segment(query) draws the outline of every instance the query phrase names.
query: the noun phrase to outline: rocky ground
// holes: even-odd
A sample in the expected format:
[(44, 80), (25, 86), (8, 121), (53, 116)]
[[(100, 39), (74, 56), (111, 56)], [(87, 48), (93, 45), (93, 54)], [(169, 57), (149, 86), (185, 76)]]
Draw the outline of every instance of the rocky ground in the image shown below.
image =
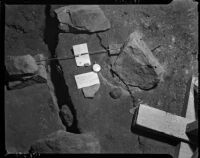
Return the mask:
[[(81, 90), (78, 90), (75, 82), (74, 75), (91, 71), (91, 67), (77, 67), (74, 59), (68, 60), (56, 60), (49, 62), (47, 66), (48, 74), (48, 78), (47, 83), (38, 83), (20, 89), (8, 90), (5, 87), (5, 115), (6, 149), (9, 153), (16, 152), (26, 152), (31, 151), (61, 153), (86, 153), (84, 152), (97, 153), (166, 153), (174, 156), (176, 144), (173, 144), (134, 133), (131, 129), (133, 117), (129, 110), (139, 102), (146, 103), (151, 106), (183, 117), (182, 112), (186, 90), (186, 85), (192, 74), (197, 75), (197, 53), (198, 49), (197, 24), (197, 4), (188, 0), (183, 1), (175, 1), (168, 5), (135, 6), (131, 5), (100, 5), (100, 7), (111, 24), (111, 28), (107, 31), (91, 33), (71, 32), (67, 33), (59, 29), (58, 22), (54, 10), (64, 5), (6, 5), (5, 30), (5, 56), (8, 55), (43, 54), (47, 57), (63, 57), (72, 55), (71, 46), (82, 43), (87, 43), (89, 51), (93, 51), (107, 48), (109, 43), (124, 43), (132, 32), (139, 29), (144, 35), (143, 39), (164, 68), (166, 72), (163, 77), (156, 86), (150, 89), (143, 88), (152, 83), (148, 77), (140, 74), (135, 86), (127, 85), (127, 81), (130, 81), (130, 72), (137, 74), (137, 70), (132, 68), (128, 59), (124, 58), (120, 59), (128, 62), (122, 62), (123, 68), (119, 73), (126, 72), (125, 83), (112, 73), (113, 61), (116, 61), (116, 57), (111, 57), (106, 54), (91, 55), (91, 62), (100, 64), (102, 68), (99, 73), (100, 83), (100, 87), (94, 98), (85, 98)], [(140, 82), (141, 78), (145, 79), (143, 83)], [(110, 94), (113, 90), (115, 94)]]

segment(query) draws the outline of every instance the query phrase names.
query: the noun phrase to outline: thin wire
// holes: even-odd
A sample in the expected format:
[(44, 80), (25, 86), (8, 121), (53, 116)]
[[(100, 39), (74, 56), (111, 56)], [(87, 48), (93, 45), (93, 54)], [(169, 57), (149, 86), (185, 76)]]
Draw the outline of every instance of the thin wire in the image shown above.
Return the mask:
[[(44, 61), (57, 60), (64, 60), (73, 59), (77, 56), (72, 56), (70, 57), (69, 55), (68, 57), (54, 58), (43, 59), (41, 60), (35, 61), (38, 62)], [(104, 49), (96, 51), (90, 52), (89, 53), (90, 55), (101, 54), (101, 53), (105, 53), (110, 50), (119, 50), (122, 48), (118, 48), (114, 49), (115, 48), (111, 49)], [(156, 50), (158, 48), (162, 46), (163, 45), (159, 45), (157, 46), (151, 50), (152, 52)], [(88, 54), (88, 53), (87, 53), (85, 53), (81, 55)]]
[[(53, 58), (44, 59), (35, 61), (38, 62), (45, 61), (56, 60), (64, 60), (73, 59), (77, 56), (70, 56), (72, 57), (69, 56), (67, 57)], [(117, 49), (105, 49), (107, 50), (104, 49), (96, 51), (90, 52), (89, 53), (91, 55), (99, 54), (104, 53), (105, 53), (110, 50), (120, 50), (120, 48), (115, 48)], [(85, 54), (81, 54), (81, 55), (88, 54), (88, 53), (83, 53)]]

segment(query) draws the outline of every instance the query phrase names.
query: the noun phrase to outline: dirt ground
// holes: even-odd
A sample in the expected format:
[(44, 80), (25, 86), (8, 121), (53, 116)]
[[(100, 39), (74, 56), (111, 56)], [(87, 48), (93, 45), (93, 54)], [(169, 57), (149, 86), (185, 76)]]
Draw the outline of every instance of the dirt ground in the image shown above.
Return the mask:
[[(198, 20), (197, 3), (188, 0), (180, 1), (178, 0), (168, 5), (99, 5), (111, 23), (111, 27), (108, 31), (91, 34), (81, 33), (63, 33), (57, 28), (57, 24), (53, 10), (64, 5), (50, 5), (52, 6), (30, 5), (26, 6), (20, 5), (6, 5), (5, 32), (5, 55), (17, 55), (42, 53), (48, 57), (56, 56), (60, 57), (72, 55), (71, 49), (74, 44), (87, 43), (89, 51), (93, 51), (103, 49), (110, 43), (123, 43), (133, 31), (140, 30), (144, 35), (144, 40), (155, 56), (164, 67), (166, 71), (163, 81), (159, 82), (158, 86), (150, 90), (143, 90), (137, 87), (129, 87), (129, 89), (120, 81), (116, 78), (112, 76), (110, 69), (111, 64), (114, 59), (107, 54), (91, 55), (91, 62), (100, 64), (102, 68), (99, 74), (100, 82), (100, 88), (93, 99), (85, 98), (81, 90), (77, 89), (74, 76), (78, 74), (91, 71), (91, 67), (83, 68), (78, 68), (74, 59), (49, 62), (49, 83), (46, 85), (34, 85), (22, 89), (10, 91), (5, 90), (6, 149), (10, 152), (27, 152), (32, 143), (59, 129), (63, 129), (64, 125), (60, 122), (58, 113), (63, 105), (67, 105), (71, 111), (73, 118), (73, 123), (70, 127), (66, 127), (67, 132), (78, 133), (94, 132), (101, 146), (101, 153), (154, 153), (169, 154), (174, 156), (176, 145), (166, 141), (157, 140), (150, 137), (137, 134), (131, 131), (133, 116), (129, 111), (139, 101), (159, 109), (181, 116), (183, 108), (186, 91), (186, 84), (192, 75), (198, 75), (197, 55), (198, 49)], [(120, 87), (122, 90), (122, 96), (117, 99), (113, 99), (109, 94), (113, 87)], [(42, 119), (48, 119), (41, 126), (37, 125), (42, 121), (35, 119), (39, 117)], [(41, 105), (46, 110), (41, 115)], [(47, 88), (52, 84), (54, 88)]]

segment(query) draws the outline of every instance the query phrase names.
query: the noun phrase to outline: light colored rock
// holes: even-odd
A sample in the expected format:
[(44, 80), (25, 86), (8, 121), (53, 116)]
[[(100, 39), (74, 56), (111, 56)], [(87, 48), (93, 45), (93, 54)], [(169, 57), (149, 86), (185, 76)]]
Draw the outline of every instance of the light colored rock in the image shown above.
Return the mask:
[[(37, 62), (38, 68), (37, 76), (41, 78), (42, 79), (47, 80), (47, 76), (46, 65), (46, 61), (40, 61), (42, 62)], [(35, 60), (38, 61), (46, 59), (45, 58), (43, 54), (38, 54), (34, 56)]]
[[(131, 51), (134, 58), (138, 62), (144, 65), (151, 65), (154, 69), (157, 74), (160, 78), (162, 80), (163, 80), (163, 76), (165, 72), (165, 71), (164, 67), (160, 64), (158, 60), (153, 54), (150, 49), (147, 45), (142, 39), (143, 35), (142, 33), (138, 31), (133, 31), (135, 32), (131, 33), (127, 41), (126, 45), (124, 49), (125, 52), (129, 52)], [(138, 50), (139, 51), (134, 51), (134, 50)]]
[(88, 87), (85, 87), (82, 89), (85, 97), (88, 98), (93, 98), (98, 90), (99, 90), (100, 86), (100, 84), (96, 84)]
[(69, 32), (70, 31), (68, 25), (76, 30), (80, 31), (95, 32), (108, 30), (111, 26), (110, 22), (109, 21), (105, 16), (103, 12), (99, 6), (97, 5), (72, 5), (70, 6), (66, 6), (56, 9), (55, 12), (57, 15), (58, 19), (60, 23), (60, 28), (67, 32)]
[(109, 44), (109, 54), (111, 55), (115, 55), (119, 54), (121, 49), (123, 45), (124, 44)]
[(34, 58), (30, 55), (25, 55), (21, 56), (7, 56), (5, 62), (6, 68), (9, 74), (12, 75), (26, 74), (28, 73), (33, 74), (37, 72), (38, 70), (38, 66)]
[(143, 90), (149, 90), (155, 87), (156, 87), (160, 80), (160, 76), (162, 75), (164, 71), (162, 71), (163, 66), (158, 66), (159, 64), (156, 58), (152, 55), (151, 51), (142, 40), (142, 35), (139, 34), (141, 33), (136, 31), (136, 32), (131, 33), (129, 37), (124, 44), (124, 45), (119, 55), (113, 63), (112, 61), (112, 70), (116, 73), (117, 73), (120, 78), (130, 86), (134, 87), (138, 87)]
[(51, 134), (45, 139), (38, 140), (38, 141), (31, 146), (31, 151), (35, 152), (44, 153), (100, 153), (100, 145), (98, 140), (94, 135), (93, 133), (76, 134), (67, 132), (62, 130), (58, 130), (58, 131)]

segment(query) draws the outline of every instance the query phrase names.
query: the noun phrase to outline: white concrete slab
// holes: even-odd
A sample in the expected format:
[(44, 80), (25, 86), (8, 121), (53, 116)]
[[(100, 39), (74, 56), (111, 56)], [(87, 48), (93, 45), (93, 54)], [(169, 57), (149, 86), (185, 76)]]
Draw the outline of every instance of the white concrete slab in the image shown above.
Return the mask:
[(166, 135), (175, 137), (182, 140), (189, 142), (189, 139), (185, 132), (187, 124), (192, 122), (192, 120), (186, 119), (186, 118), (171, 114), (161, 110), (148, 106), (149, 105), (140, 104), (135, 122), (136, 125), (150, 129), (153, 131), (155, 131)]
[(87, 72), (89, 73), (78, 74), (80, 75), (75, 75), (76, 85), (77, 83), (77, 88), (80, 89), (82, 88), (91, 86), (96, 84), (100, 84), (100, 81), (97, 73), (93, 72)]

